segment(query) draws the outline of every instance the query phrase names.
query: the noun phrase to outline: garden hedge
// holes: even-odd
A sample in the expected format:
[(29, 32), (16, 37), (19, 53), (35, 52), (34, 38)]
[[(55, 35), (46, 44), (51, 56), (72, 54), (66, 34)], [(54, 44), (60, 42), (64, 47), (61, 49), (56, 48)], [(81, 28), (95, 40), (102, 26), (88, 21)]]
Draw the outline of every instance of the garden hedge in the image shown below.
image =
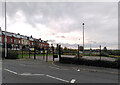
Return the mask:
[(119, 69), (120, 67), (119, 68), (120, 63), (119, 65), (119, 60), (114, 62), (113, 61), (109, 61), (101, 60), (102, 61), (98, 60), (89, 60), (81, 58), (72, 58), (62, 57), (60, 61), (60, 63), (64, 63), (73, 64), (85, 65), (92, 66), (102, 67), (111, 68), (115, 68)]
[[(7, 53), (7, 58), (5, 59), (18, 59), (18, 52), (15, 50), (8, 50)], [(5, 52), (6, 51), (2, 50), (2, 58), (5, 58)]]

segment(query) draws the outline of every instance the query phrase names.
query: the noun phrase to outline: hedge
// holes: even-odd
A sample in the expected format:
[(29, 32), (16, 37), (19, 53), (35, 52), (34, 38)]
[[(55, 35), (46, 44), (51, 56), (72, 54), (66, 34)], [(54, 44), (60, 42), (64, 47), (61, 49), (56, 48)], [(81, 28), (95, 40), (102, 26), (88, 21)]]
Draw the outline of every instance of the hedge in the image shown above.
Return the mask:
[[(7, 58), (5, 59), (18, 59), (18, 52), (15, 50), (8, 50), (7, 53)], [(5, 52), (6, 51), (2, 50), (2, 58), (5, 58)]]
[(89, 60), (81, 58), (73, 58), (61, 57), (60, 63), (64, 63), (73, 64), (85, 65), (92, 66), (102, 67), (111, 68), (115, 68), (119, 69), (120, 68), (119, 65), (120, 65), (119, 62), (118, 64), (119, 60), (115, 62), (111, 61), (107, 61), (103, 60), (99, 61), (101, 60)]

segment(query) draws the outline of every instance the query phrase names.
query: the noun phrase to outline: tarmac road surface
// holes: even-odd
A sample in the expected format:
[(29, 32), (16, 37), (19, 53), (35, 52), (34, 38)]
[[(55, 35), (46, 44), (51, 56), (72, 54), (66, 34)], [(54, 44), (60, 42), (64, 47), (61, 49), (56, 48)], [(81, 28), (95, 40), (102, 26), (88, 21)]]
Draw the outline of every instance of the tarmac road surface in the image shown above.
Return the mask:
[[(37, 60), (30, 59), (26, 60), (3, 60), (2, 67), (3, 65), (2, 72), (2, 82), (5, 83), (118, 83), (118, 74), (111, 73), (99, 72), (85, 70), (81, 70), (82, 67), (81, 67), (78, 69), (72, 67), (64, 64), (62, 64), (62, 66), (55, 65), (55, 63), (51, 62), (46, 62), (42, 60)], [(85, 68), (88, 68), (86, 67), (82, 66)], [(117, 72), (116, 70), (115, 72)]]

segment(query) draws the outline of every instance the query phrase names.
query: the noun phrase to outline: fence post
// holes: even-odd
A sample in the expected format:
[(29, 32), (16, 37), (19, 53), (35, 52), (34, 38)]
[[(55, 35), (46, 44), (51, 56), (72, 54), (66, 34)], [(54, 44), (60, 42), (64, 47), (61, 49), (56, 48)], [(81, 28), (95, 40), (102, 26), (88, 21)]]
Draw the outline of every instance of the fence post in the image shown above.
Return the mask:
[(29, 59), (30, 57), (30, 46), (29, 48)]
[(23, 46), (22, 48), (22, 59), (23, 57)]
[(61, 60), (61, 45), (59, 45), (59, 63)]
[(36, 59), (36, 48), (34, 46), (34, 59)]
[(101, 60), (101, 44), (100, 46), (100, 62)]
[(18, 48), (17, 50), (17, 59), (18, 57)]
[(53, 62), (54, 60), (54, 47), (52, 45), (52, 49), (53, 53), (52, 51), (53, 55)]
[(39, 47), (39, 55), (41, 55), (41, 49)]
[(44, 59), (44, 55), (45, 51), (44, 50), (44, 46), (43, 49), (43, 61)]
[(46, 58), (46, 62), (48, 62), (48, 46), (47, 49)]

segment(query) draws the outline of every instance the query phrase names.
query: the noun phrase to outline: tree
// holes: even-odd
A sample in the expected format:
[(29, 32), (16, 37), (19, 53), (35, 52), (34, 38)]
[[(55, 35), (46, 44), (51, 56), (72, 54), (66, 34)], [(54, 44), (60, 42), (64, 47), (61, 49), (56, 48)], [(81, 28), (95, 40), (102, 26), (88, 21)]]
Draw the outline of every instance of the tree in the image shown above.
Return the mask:
[(38, 47), (38, 41), (36, 40), (34, 40), (34, 48), (37, 49)]
[(79, 47), (80, 51), (83, 51), (83, 46), (81, 46)]
[(64, 50), (67, 50), (67, 47), (64, 47)]
[(107, 47), (104, 47), (103, 50), (104, 53), (107, 53)]

